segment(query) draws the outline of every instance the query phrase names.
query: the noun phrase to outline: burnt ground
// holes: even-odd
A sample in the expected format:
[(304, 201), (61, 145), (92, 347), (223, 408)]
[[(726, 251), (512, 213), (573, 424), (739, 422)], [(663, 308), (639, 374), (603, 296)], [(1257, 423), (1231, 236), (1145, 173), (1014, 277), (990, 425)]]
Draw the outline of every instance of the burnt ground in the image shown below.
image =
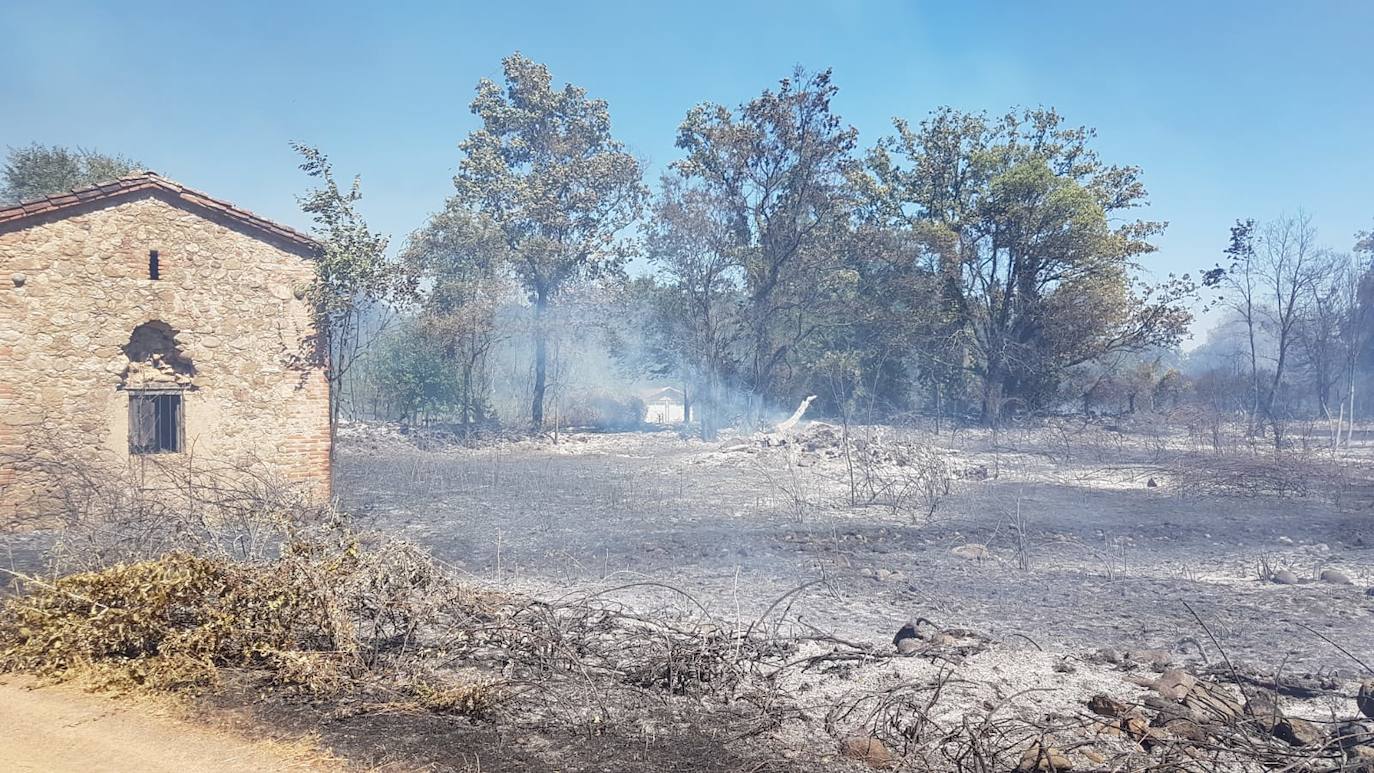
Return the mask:
[[(343, 428), (335, 483), (342, 505), (367, 525), (420, 544), (473, 580), (546, 599), (599, 592), (641, 612), (703, 605), (717, 621), (767, 619), (768, 633), (827, 634), (890, 652), (893, 633), (905, 622), (926, 617), (942, 629), (986, 633), (992, 645), (951, 661), (938, 646), (930, 656), (867, 660), (859, 665), (788, 673), (777, 686), (790, 718), (756, 736), (736, 733), (729, 707), (696, 706), (690, 722), (666, 700), (660, 716), (639, 717), (614, 732), (569, 732), (518, 713), (493, 723), (416, 711), (359, 710), (296, 694), (260, 674), (225, 674), (225, 684), (203, 697), (209, 723), (242, 722), (242, 730), (292, 742), (305, 736), (359, 767), (376, 770), (775, 770), (864, 769), (836, 758), (836, 738), (848, 732), (878, 732), (849, 718), (830, 726), (831, 709), (905, 686), (931, 684), (952, 676), (933, 720), (948, 730), (993, 705), (1034, 727), (1046, 718), (1082, 712), (1089, 695), (1103, 694), (1144, 701), (1139, 672), (1164, 668), (1153, 651), (1200, 672), (1203, 658), (1219, 668), (1214, 635), (1232, 661), (1287, 676), (1318, 673), (1331, 688), (1310, 699), (1283, 698), (1291, 715), (1329, 721), (1349, 715), (1356, 665), (1325, 638), (1372, 663), (1374, 541), (1374, 444), (1364, 441), (1349, 453), (1294, 449), (1278, 460), (1261, 448), (1209, 448), (1180, 432), (1158, 428), (1046, 427), (997, 435), (966, 431), (951, 437), (875, 428), (855, 430), (887, 460), (870, 470), (878, 479), (901, 479), (912, 467), (889, 464), (896, 449), (922, 449), (954, 477), (951, 490), (930, 516), (917, 496), (895, 505), (850, 505), (848, 465), (825, 425), (812, 424), (788, 439), (731, 436), (709, 444), (664, 432), (568, 435), (467, 448), (378, 427)], [(7, 561), (25, 571), (38, 571), (52, 532), (7, 533)], [(1084, 654), (1102, 648), (1147, 651), (1117, 666)], [(1293, 572), (1297, 584), (1283, 585), (1259, 577), (1282, 568)], [(1317, 579), (1327, 569), (1340, 570), (1354, 582), (1342, 586)], [(1093, 738), (1093, 747), (1109, 751), (1113, 741)]]
[[(189, 705), (191, 716), (205, 724), (245, 735), (291, 743), (305, 737), (349, 766), (336, 768), (387, 773), (422, 771), (476, 773), (517, 773), (530, 770), (611, 771), (618, 773), (689, 773), (706, 769), (728, 771), (774, 771), (782, 769), (759, 746), (722, 744), (718, 735), (689, 723), (667, 724), (652, 738), (567, 733), (545, 728), (470, 719), (430, 712), (400, 711), (365, 711), (324, 700), (305, 701), (275, 686), (263, 674), (244, 671), (224, 671), (220, 687)], [(815, 766), (789, 760), (786, 771), (820, 770)]]
[[(902, 623), (919, 617), (1069, 654), (1105, 647), (1163, 649), (1184, 660), (1220, 657), (1184, 604), (1191, 605), (1232, 658), (1268, 668), (1351, 671), (1354, 663), (1302, 625), (1367, 656), (1374, 614), (1374, 514), (1367, 491), (1372, 448), (1335, 461), (1312, 455), (1313, 466), (1339, 464), (1341, 480), (1277, 468), (1302, 479), (1291, 488), (1255, 485), (1239, 471), (1235, 481), (1197, 473), (1211, 457), (1184, 443), (1087, 428), (1080, 439), (1063, 433), (921, 438), (941, 448), (955, 472), (989, 470), (987, 480), (959, 480), (931, 518), (882, 506), (848, 506), (845, 462), (830, 449), (769, 448), (735, 438), (707, 444), (668, 433), (566, 434), (557, 446), (545, 439), (502, 443), (493, 447), (420, 449), (389, 432), (353, 428), (341, 445), (335, 488), (344, 505), (382, 530), (410, 539), (469, 574), (543, 594), (634, 585), (612, 593), (637, 608), (684, 603), (681, 596), (644, 580), (672, 586), (724, 617), (750, 618), (802, 583), (828, 579), (791, 599), (790, 619), (856, 641), (887, 642)], [(1291, 569), (1302, 582), (1286, 586), (1259, 579), (1262, 566)], [(1328, 567), (1343, 571), (1354, 584), (1335, 585), (1315, 579)], [(952, 550), (972, 544), (986, 545), (987, 557), (970, 560)], [(1240, 470), (1233, 457), (1216, 458), (1215, 469)]]

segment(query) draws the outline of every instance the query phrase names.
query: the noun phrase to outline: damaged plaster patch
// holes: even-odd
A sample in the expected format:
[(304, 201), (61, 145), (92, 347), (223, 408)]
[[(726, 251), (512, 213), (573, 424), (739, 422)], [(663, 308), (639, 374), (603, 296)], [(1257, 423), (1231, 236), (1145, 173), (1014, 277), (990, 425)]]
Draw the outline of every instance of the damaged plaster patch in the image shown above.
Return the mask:
[(144, 323), (135, 328), (123, 350), (129, 361), (121, 377), (121, 388), (144, 388), (161, 386), (174, 387), (191, 387), (195, 369), (189, 358), (185, 356), (177, 340), (178, 331), (163, 322), (157, 320)]

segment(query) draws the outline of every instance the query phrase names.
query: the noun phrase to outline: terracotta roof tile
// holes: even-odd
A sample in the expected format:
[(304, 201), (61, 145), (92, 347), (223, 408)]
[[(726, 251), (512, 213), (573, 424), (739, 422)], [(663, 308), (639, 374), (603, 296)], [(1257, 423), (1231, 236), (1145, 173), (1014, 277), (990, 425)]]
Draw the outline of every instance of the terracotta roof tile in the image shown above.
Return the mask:
[(189, 205), (213, 212), (315, 254), (321, 251), (321, 245), (311, 237), (287, 226), (281, 225), (232, 204), (187, 187), (151, 171), (145, 171), (114, 181), (0, 208), (0, 227), (17, 223), (35, 216), (54, 212), (84, 204), (146, 191), (159, 191)]

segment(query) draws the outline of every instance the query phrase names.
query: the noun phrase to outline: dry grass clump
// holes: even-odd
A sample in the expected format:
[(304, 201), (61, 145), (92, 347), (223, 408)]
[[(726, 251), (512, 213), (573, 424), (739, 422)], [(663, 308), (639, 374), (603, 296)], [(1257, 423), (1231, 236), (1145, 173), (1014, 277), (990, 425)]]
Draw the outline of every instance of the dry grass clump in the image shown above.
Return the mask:
[(424, 710), (444, 714), (454, 714), (479, 719), (488, 718), (504, 703), (510, 693), (510, 687), (497, 679), (478, 678), (470, 681), (439, 687), (423, 683), (415, 685), (416, 705)]

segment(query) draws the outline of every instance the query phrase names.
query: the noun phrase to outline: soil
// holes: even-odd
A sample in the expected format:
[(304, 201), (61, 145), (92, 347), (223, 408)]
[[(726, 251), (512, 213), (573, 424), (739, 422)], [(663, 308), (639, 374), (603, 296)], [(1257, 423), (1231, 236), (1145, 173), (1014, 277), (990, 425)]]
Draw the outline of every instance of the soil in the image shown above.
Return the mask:
[[(340, 449), (336, 487), (345, 504), (381, 529), (420, 543), (479, 580), (513, 585), (539, 595), (601, 590), (649, 579), (673, 586), (720, 615), (750, 617), (801, 583), (827, 580), (793, 601), (792, 616), (846, 639), (882, 643), (907, 621), (923, 616), (942, 626), (974, 629), (1002, 641), (1030, 640), (1047, 651), (1078, 654), (1103, 647), (1164, 649), (1183, 661), (1221, 661), (1215, 639), (1232, 659), (1287, 671), (1355, 672), (1351, 660), (1302, 626), (1364, 652), (1374, 627), (1374, 599), (1364, 593), (1374, 579), (1374, 509), (1370, 505), (1374, 448), (1356, 448), (1346, 460), (1314, 456), (1298, 495), (1256, 495), (1244, 470), (1233, 480), (1190, 476), (1195, 467), (1237, 468), (1229, 457), (1221, 462), (1179, 438), (1137, 435), (1087, 426), (1070, 440), (1062, 433), (925, 435), (919, 441), (938, 448), (960, 480), (933, 513), (849, 505), (847, 465), (834, 449), (741, 437), (705, 443), (668, 432), (604, 434), (577, 433), (479, 448), (420, 449), (393, 436), (352, 432)], [(616, 594), (639, 609), (685, 602), (676, 593), (639, 586)], [(1304, 581), (1288, 586), (1261, 579), (1262, 568), (1291, 570)], [(1327, 568), (1340, 569), (1354, 585), (1333, 585), (1315, 579)], [(1340, 493), (1318, 471), (1341, 464)]]
[(146, 773), (180, 773), (191, 770), (203, 773), (252, 773), (256, 771), (320, 771), (338, 769), (329, 757), (308, 744), (283, 744), (252, 739), (238, 734), (212, 730), (174, 718), (175, 711), (147, 702), (132, 702), (90, 694), (68, 686), (35, 687), (31, 681), (8, 675), (0, 685), (0, 755), (6, 771), (42, 771), (46, 773), (92, 773), (135, 771)]

